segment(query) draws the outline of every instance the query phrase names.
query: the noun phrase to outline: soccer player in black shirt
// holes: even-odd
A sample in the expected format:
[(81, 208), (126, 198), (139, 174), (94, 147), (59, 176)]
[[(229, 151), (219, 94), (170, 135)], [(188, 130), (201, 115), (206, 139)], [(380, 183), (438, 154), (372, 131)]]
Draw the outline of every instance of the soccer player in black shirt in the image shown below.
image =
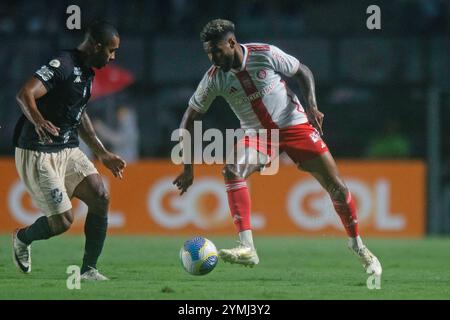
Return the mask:
[(31, 270), (31, 242), (38, 240), (47, 239), (65, 232), (69, 229), (73, 221), (71, 198), (76, 197), (87, 204), (88, 210), (85, 226), (86, 243), (80, 277), (85, 280), (109, 280), (99, 273), (96, 266), (98, 258), (101, 253), (107, 230), (107, 215), (109, 203), (109, 196), (95, 167), (78, 147), (80, 135), (96, 156), (115, 176), (121, 178), (126, 164), (120, 157), (108, 151), (97, 137), (85, 108), (90, 97), (94, 74), (93, 67), (101, 68), (114, 59), (120, 43), (119, 34), (113, 26), (104, 22), (95, 22), (88, 28), (83, 42), (75, 49), (63, 52), (53, 58), (48, 64), (41, 67), (25, 84), (16, 96), (23, 113), (16, 126), (14, 136), (16, 167), (19, 174), (34, 202), (45, 215), (39, 218), (31, 225), (25, 228), (16, 230), (13, 234), (13, 245), (14, 261), (21, 271), (28, 274)]

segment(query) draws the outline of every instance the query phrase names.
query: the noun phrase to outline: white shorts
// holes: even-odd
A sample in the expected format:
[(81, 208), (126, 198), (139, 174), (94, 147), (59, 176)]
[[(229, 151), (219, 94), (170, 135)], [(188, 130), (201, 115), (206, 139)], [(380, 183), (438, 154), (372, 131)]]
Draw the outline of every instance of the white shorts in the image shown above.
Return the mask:
[(79, 148), (67, 148), (55, 153), (51, 153), (15, 148), (15, 162), (18, 173), (22, 181), (25, 185), (34, 203), (46, 216), (50, 216), (68, 211), (72, 208), (71, 199), (74, 191), (78, 184), (86, 177), (93, 174), (98, 174), (97, 170), (93, 164)]

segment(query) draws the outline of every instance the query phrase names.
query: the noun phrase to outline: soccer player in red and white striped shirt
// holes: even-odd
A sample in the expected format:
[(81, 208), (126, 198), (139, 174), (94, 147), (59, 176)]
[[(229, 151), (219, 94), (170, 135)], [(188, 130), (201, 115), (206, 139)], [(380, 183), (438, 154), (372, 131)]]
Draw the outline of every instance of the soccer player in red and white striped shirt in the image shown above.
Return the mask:
[[(349, 237), (348, 247), (360, 258), (367, 273), (381, 275), (382, 267), (378, 260), (364, 245), (358, 232), (357, 214), (351, 194), (339, 175), (335, 162), (322, 138), (322, 124), (324, 115), (317, 108), (314, 79), (310, 70), (297, 59), (272, 45), (259, 43), (241, 44), (236, 41), (234, 25), (231, 21), (216, 19), (206, 25), (200, 35), (205, 51), (213, 65), (205, 74), (190, 101), (181, 123), (180, 128), (192, 131), (194, 121), (200, 119), (217, 96), (222, 96), (228, 103), (240, 121), (242, 129), (279, 129), (279, 150), (286, 153), (297, 164), (298, 168), (311, 173), (328, 193)], [(220, 256), (225, 261), (251, 266), (258, 264), (259, 260), (253, 241), (250, 220), (250, 196), (245, 180), (253, 173), (262, 170), (264, 166), (250, 159), (237, 159), (235, 163), (225, 165), (223, 172), (231, 213), (239, 233), (240, 244), (237, 248), (220, 250)], [(185, 163), (183, 172), (175, 179), (174, 184), (184, 193), (193, 182), (193, 164)], [(306, 102), (306, 111), (302, 106), (299, 100), (282, 79), (281, 75), (296, 78)], [(256, 152), (244, 153), (271, 158), (272, 148), (259, 148), (257, 137), (242, 140), (246, 148), (257, 148)]]

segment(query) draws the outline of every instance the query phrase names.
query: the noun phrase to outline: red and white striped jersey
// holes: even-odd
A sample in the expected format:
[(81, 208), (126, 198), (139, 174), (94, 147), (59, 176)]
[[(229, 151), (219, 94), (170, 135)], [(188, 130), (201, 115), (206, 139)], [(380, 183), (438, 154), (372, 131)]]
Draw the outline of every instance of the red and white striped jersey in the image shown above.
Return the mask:
[(198, 112), (205, 113), (217, 96), (222, 96), (228, 103), (240, 121), (242, 129), (281, 128), (308, 122), (305, 112), (296, 95), (292, 92), (281, 78), (280, 73), (290, 78), (298, 71), (299, 61), (294, 57), (287, 54), (278, 48), (267, 44), (253, 43), (241, 45), (244, 51), (243, 62), (240, 70), (232, 69), (228, 72), (224, 72), (219, 68), (213, 66), (207, 71), (190, 100), (189, 105)]

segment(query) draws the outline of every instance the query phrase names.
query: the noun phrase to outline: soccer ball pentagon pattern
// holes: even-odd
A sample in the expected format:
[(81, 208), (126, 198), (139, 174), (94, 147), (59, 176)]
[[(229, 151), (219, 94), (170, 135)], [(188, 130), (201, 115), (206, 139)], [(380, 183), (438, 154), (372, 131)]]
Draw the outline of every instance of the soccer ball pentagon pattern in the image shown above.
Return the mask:
[(203, 275), (207, 274), (212, 271), (217, 264), (218, 260), (218, 253), (215, 245), (209, 240), (205, 238), (201, 237), (195, 237), (186, 241), (180, 251), (180, 258), (183, 268), (189, 273), (193, 275)]

